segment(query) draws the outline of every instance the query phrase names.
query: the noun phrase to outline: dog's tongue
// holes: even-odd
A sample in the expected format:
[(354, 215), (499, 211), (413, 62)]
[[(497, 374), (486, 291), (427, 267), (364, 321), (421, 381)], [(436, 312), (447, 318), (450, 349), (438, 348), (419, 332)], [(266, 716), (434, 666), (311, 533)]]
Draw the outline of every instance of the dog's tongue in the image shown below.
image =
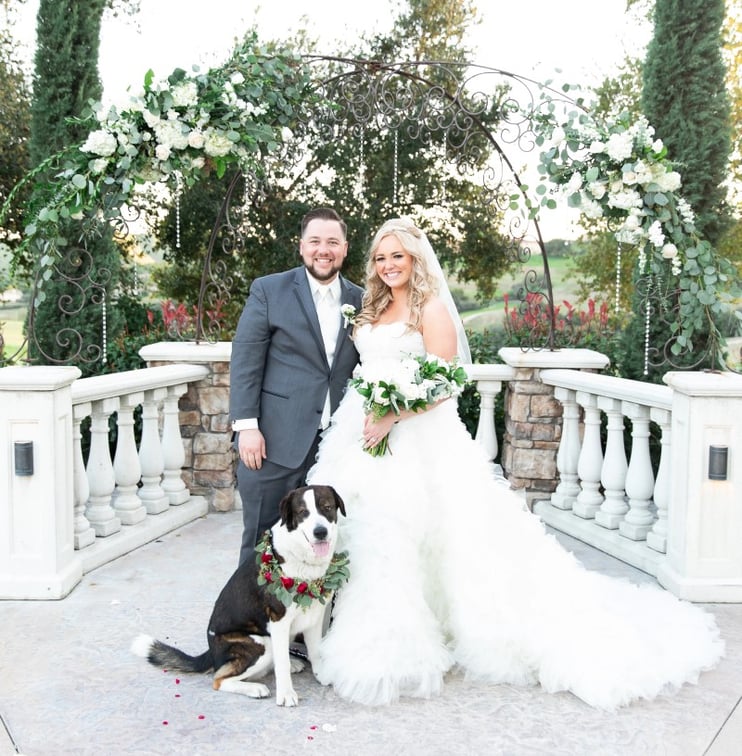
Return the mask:
[(330, 546), (329, 542), (324, 541), (312, 543), (312, 547), (315, 555), (319, 557), (323, 557), (327, 556), (329, 552)]

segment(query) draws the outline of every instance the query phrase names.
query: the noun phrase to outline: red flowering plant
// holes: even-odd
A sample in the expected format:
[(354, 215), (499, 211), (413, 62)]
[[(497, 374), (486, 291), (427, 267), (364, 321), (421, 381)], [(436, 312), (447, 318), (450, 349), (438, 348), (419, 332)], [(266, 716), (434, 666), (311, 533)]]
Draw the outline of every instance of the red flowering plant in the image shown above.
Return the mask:
[[(177, 303), (168, 299), (161, 302), (162, 319), (165, 331), (168, 336), (175, 338), (183, 338), (195, 333), (199, 315), (197, 305), (189, 306), (183, 303)], [(211, 332), (215, 329), (221, 329), (226, 317), (223, 309), (225, 304), (223, 300), (217, 300), (213, 308), (205, 310), (203, 318), (205, 322), (204, 332)], [(148, 315), (151, 324), (154, 320), (154, 313), (149, 310)]]
[(575, 346), (586, 348), (604, 349), (614, 336), (614, 330), (609, 313), (609, 305), (605, 302), (599, 304), (592, 298), (587, 301), (584, 309), (579, 309), (566, 300), (552, 309), (540, 293), (528, 293), (525, 298), (518, 306), (512, 307), (508, 295), (504, 294), (504, 329), (511, 345), (525, 346), (534, 343), (542, 343), (553, 325), (558, 347)]
[(313, 580), (300, 580), (284, 575), (281, 565), (274, 554), (270, 531), (266, 531), (256, 547), (256, 562), (258, 566), (258, 585), (265, 586), (269, 592), (273, 594), (287, 607), (293, 602), (303, 608), (309, 607), (313, 600), (317, 600), (324, 605), (336, 590), (349, 579), (348, 558), (347, 552), (335, 552), (323, 577)]

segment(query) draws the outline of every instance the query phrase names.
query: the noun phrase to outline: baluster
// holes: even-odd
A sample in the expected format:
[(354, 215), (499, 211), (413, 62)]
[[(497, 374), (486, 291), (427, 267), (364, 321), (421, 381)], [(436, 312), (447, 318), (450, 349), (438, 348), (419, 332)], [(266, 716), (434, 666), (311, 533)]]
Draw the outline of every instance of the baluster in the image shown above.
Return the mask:
[(601, 474), (601, 479), (604, 489), (604, 501), (595, 517), (596, 523), (604, 528), (614, 530), (618, 528), (628, 509), (624, 488), (628, 466), (625, 449), (624, 438), (624, 420), (622, 404), (620, 400), (604, 397), (600, 397), (598, 401), (599, 407), (607, 414), (607, 435), (605, 457)]
[(556, 489), (551, 496), (551, 505), (563, 510), (568, 510), (572, 508), (580, 490), (577, 471), (580, 453), (579, 422), (580, 411), (575, 399), (576, 391), (560, 387), (554, 387), (555, 396), (563, 405), (563, 416), (562, 433), (556, 461), (560, 479)]
[(672, 415), (670, 411), (652, 407), (650, 411), (650, 417), (660, 426), (661, 434), (661, 451), (660, 462), (654, 488), (654, 500), (657, 510), (657, 518), (650, 532), (647, 533), (647, 545), (656, 551), (666, 554), (668, 527), (668, 509), (670, 500), (671, 480), (671, 433)]
[(499, 451), (496, 433), (495, 420), (495, 398), (501, 392), (502, 382), (498, 381), (478, 379), (476, 383), (477, 390), (480, 395), (480, 413), (475, 438), (478, 443), (483, 446), (490, 461), (495, 461)]
[(164, 467), (164, 461), (158, 426), (158, 403), (167, 396), (167, 388), (146, 390), (142, 410), (142, 434), (139, 455), (142, 485), (138, 493), (140, 499), (144, 502), (148, 514), (157, 514), (167, 510), (169, 506), (169, 500), (161, 485), (161, 478)]
[(163, 423), (162, 442), (164, 465), (162, 487), (168, 497), (170, 505), (178, 505), (190, 500), (190, 492), (183, 481), (181, 473), (185, 460), (185, 454), (180, 429), (178, 401), (180, 396), (187, 391), (187, 384), (168, 387), (168, 394), (163, 407)]
[(630, 402), (624, 402), (624, 413), (632, 419), (632, 446), (625, 487), (629, 502), (629, 509), (623, 521), (619, 525), (619, 533), (632, 540), (644, 540), (655, 519), (650, 509), (651, 499), (654, 487), (654, 479), (649, 450), (649, 408)]
[(137, 451), (134, 430), (134, 408), (143, 402), (143, 391), (121, 396), (118, 414), (118, 427), (117, 442), (113, 465), (116, 482), (116, 489), (113, 501), (115, 510), (123, 525), (133, 525), (146, 519), (147, 511), (138, 495), (138, 486), (141, 475), (141, 469)]
[(81, 424), (83, 419), (91, 414), (91, 404), (88, 402), (73, 406), (73, 468), (74, 490), (74, 549), (79, 550), (92, 544), (95, 539), (95, 532), (85, 514), (90, 492), (89, 484), (83, 457), (81, 439)]
[(90, 494), (86, 510), (86, 516), (97, 536), (107, 536), (120, 530), (122, 524), (111, 505), (112, 496), (115, 486), (115, 479), (109, 446), (109, 416), (118, 409), (119, 399), (115, 397), (93, 402), (91, 414), (91, 439), (87, 470)]
[(594, 517), (603, 500), (603, 496), (600, 492), (600, 477), (603, 459), (600, 435), (600, 411), (597, 406), (597, 397), (590, 393), (578, 391), (576, 395), (577, 403), (584, 408), (584, 429), (583, 440), (578, 462), (578, 473), (581, 484), (581, 490), (572, 506), (573, 513), (585, 519), (589, 519)]

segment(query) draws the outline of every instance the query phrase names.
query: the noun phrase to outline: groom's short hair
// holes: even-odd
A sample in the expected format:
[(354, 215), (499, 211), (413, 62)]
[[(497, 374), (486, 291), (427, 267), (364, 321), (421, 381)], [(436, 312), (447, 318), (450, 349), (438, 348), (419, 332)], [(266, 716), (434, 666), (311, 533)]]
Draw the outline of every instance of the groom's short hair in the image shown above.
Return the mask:
[(317, 219), (337, 221), (340, 224), (344, 238), (347, 237), (347, 227), (345, 222), (334, 209), (326, 207), (318, 207), (307, 212), (302, 219), (301, 224), (301, 235), (303, 238), (307, 225), (313, 220)]

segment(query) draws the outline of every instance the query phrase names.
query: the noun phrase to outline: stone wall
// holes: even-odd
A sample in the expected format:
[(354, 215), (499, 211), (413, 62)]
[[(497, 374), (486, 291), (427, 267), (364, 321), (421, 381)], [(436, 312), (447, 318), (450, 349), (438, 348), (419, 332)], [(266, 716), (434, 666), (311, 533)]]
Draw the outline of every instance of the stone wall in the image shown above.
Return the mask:
[(238, 501), (235, 485), (236, 453), (233, 448), (231, 426), (229, 420), (229, 396), (231, 344), (223, 342), (216, 344), (194, 344), (168, 342), (144, 347), (140, 353), (150, 367), (177, 362), (204, 364), (211, 370), (206, 378), (190, 386), (179, 402), (179, 415), (185, 455), (183, 479), (192, 494), (202, 496), (207, 500), (210, 510), (224, 512), (234, 509)]
[(607, 357), (589, 349), (569, 349), (553, 351), (525, 351), (518, 348), (502, 348), (499, 353), (504, 362), (515, 369), (515, 376), (506, 386), (504, 410), (505, 426), (501, 455), (502, 468), (512, 487), (525, 490), (528, 503), (531, 508), (536, 501), (549, 498), (559, 482), (556, 460), (562, 431), (562, 405), (554, 396), (554, 388), (543, 384), (539, 380), (540, 369), (561, 368), (593, 371), (605, 368), (609, 362)]
[(562, 405), (554, 397), (552, 387), (537, 382), (538, 370), (520, 369), (516, 371), (516, 378), (508, 383), (505, 392), (505, 426), (501, 462), (504, 472), (513, 488), (526, 488), (529, 501), (544, 497), (556, 489), (557, 481), (556, 457), (561, 436)]

